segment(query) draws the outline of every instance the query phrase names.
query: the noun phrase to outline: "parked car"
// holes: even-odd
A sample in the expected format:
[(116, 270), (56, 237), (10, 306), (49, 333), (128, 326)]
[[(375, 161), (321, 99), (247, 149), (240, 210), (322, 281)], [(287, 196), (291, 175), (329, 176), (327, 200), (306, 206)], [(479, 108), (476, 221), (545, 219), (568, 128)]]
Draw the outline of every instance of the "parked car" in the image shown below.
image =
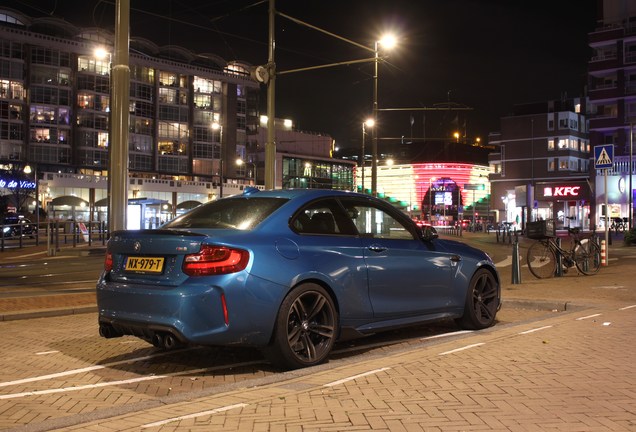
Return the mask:
[(187, 344), (212, 345), (240, 345), (261, 347), (272, 362), (285, 368), (305, 367), (324, 362), (336, 341), (439, 319), (455, 319), (461, 328), (482, 329), (493, 325), (500, 303), (500, 279), (494, 264), (487, 254), (460, 242), (442, 239), (429, 227), (419, 228), (409, 217), (386, 202), (366, 195), (330, 190), (280, 190), (264, 191), (248, 188), (244, 194), (218, 200), (202, 205), (154, 230), (115, 231), (108, 242), (104, 268), (96, 286), (100, 335), (107, 338), (130, 335), (142, 338), (158, 347), (168, 349)]
[(2, 226), (2, 236), (7, 237), (14, 237), (22, 235), (23, 236), (35, 237), (38, 227), (28, 219), (21, 216), (15, 216), (11, 215), (4, 218)]

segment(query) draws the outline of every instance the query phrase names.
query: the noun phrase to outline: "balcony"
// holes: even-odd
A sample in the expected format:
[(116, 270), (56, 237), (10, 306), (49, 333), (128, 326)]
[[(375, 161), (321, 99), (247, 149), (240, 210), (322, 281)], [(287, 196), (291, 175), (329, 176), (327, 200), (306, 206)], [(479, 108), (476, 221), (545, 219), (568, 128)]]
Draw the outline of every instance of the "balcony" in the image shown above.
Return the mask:
[(624, 123), (621, 119), (614, 117), (602, 117), (600, 118), (591, 118), (589, 122), (590, 124), (590, 130), (609, 129), (607, 130), (615, 129), (620, 127), (624, 127)]
[(624, 29), (621, 25), (617, 24), (612, 24), (597, 29), (593, 32), (588, 35), (589, 40), (589, 44), (593, 46), (593, 45), (601, 42), (605, 42), (619, 39), (623, 38), (624, 34)]
[(616, 53), (606, 53), (604, 54), (600, 54), (592, 57), (588, 64), (588, 69), (590, 73), (595, 72), (611, 70), (617, 69), (622, 66)]
[(623, 92), (615, 86), (607, 87), (609, 86), (597, 86), (599, 87), (589, 89), (589, 96), (591, 101), (604, 100), (612, 100), (617, 99), (624, 96)]

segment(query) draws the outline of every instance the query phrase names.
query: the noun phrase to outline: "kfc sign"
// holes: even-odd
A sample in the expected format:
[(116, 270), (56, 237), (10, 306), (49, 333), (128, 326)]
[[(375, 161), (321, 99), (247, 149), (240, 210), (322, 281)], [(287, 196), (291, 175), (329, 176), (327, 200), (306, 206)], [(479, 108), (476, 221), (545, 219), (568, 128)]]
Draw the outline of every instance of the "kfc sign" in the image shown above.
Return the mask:
[(580, 190), (581, 186), (558, 186), (554, 187), (544, 187), (544, 197), (578, 197)]

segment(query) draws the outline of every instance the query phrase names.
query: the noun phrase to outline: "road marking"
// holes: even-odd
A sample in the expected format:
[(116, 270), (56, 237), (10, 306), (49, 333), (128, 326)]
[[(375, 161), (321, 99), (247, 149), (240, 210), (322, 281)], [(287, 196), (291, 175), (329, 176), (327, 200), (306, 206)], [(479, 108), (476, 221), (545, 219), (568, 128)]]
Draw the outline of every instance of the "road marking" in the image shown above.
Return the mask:
[(34, 354), (36, 355), (45, 355), (59, 353), (59, 351), (55, 350), (54, 351), (50, 351), (38, 352)]
[(594, 314), (582, 317), (576, 318), (577, 321), (582, 320), (584, 320), (600, 316), (602, 315), (599, 313), (596, 314)]
[[(0, 382), (0, 387), (2, 387), (52, 379), (70, 375), (92, 371), (134, 362), (139, 361), (143, 361), (160, 357), (176, 352), (177, 351), (172, 352), (168, 351), (152, 355), (145, 356), (99, 365), (90, 366), (83, 368), (75, 369), (62, 372), (38, 376), (5, 382)], [(185, 349), (188, 350), (195, 348)], [(179, 350), (182, 352), (185, 350)]]
[(464, 347), (448, 351), (437, 354), (439, 355), (445, 355), (454, 353), (469, 349), (483, 345), (485, 345), (485, 343), (475, 343), (477, 344), (468, 345)]
[(547, 325), (549, 326), (545, 326), (541, 327), (532, 329), (518, 333), (520, 335), (530, 334), (535, 332), (551, 328), (554, 326), (550, 325)]
[(452, 332), (439, 334), (422, 338), (419, 340), (427, 340), (439, 338), (448, 337), (456, 335), (460, 335), (469, 333), (473, 333), (473, 331), (471, 330), (460, 330), (462, 331), (458, 331)]
[(102, 387), (119, 385), (122, 384), (128, 384), (142, 381), (153, 380), (166, 377), (162, 375), (153, 375), (155, 376), (142, 377), (126, 380), (108, 382), (88, 385), (59, 388), (45, 390), (31, 391), (19, 393), (0, 395), (0, 400), (10, 399), (36, 395), (42, 395), (67, 392), (98, 388)]
[(378, 369), (377, 369), (360, 374), (345, 378), (322, 385), (325, 387), (330, 387), (334, 386), (350, 381), (354, 380), (358, 378), (374, 374), (391, 369), (390, 367), (386, 367)]
[(506, 267), (512, 265), (512, 256), (510, 255), (508, 255), (504, 260), (500, 261), (498, 263), (494, 263), (497, 268)]
[(238, 408), (243, 408), (249, 405), (244, 403), (240, 403), (210, 410), (172, 418), (152, 423), (145, 424), (140, 427), (147, 428), (165, 425), (165, 424), (177, 421), (195, 418), (198, 417), (210, 415)]
[(632, 308), (636, 308), (636, 305), (629, 305), (631, 306), (622, 307), (624, 308), (619, 308), (619, 310), (627, 310)]
[[(34, 395), (54, 393), (58, 393), (109, 386), (132, 383), (139, 381), (151, 380), (186, 375), (194, 375), (219, 370), (236, 368), (263, 363), (263, 361), (250, 361), (223, 365), (213, 367), (188, 370), (161, 375), (152, 375), (129, 380), (107, 382), (103, 383), (73, 387), (57, 388), (46, 390), (25, 392), (2, 395), (0, 395), (0, 399), (9, 399)], [(104, 366), (94, 368), (99, 369), (104, 368)], [(59, 375), (68, 375), (68, 373), (62, 373)], [(127, 363), (125, 361), (117, 363)], [(84, 368), (89, 370), (92, 368)]]

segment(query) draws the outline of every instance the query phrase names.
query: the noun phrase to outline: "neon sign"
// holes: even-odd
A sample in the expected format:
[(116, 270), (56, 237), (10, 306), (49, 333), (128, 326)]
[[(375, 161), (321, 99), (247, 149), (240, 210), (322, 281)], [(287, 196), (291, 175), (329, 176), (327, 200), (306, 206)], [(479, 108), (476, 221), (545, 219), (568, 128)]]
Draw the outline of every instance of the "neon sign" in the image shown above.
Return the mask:
[(555, 187), (544, 187), (544, 197), (575, 197), (579, 196), (581, 186), (557, 186)]
[(0, 188), (17, 189), (15, 188), (30, 189), (35, 189), (36, 185), (34, 181), (30, 180), (22, 180), (6, 179), (0, 178)]

